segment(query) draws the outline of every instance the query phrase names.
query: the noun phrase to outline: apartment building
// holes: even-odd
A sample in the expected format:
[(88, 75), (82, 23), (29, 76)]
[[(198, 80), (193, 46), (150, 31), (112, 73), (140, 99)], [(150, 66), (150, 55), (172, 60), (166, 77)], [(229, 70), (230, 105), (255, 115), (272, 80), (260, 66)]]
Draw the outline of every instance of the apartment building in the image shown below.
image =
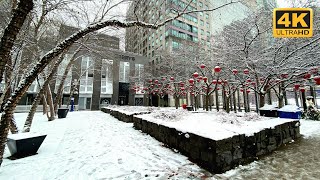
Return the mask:
[[(211, 26), (212, 19), (210, 12), (202, 12), (198, 13), (193, 13), (185, 14), (162, 27), (156, 30), (136, 27), (127, 29), (126, 34), (126, 51), (134, 52), (148, 57), (152, 60), (157, 60), (156, 53), (160, 51), (166, 50), (171, 52), (183, 46), (190, 46), (191, 48), (196, 45), (202, 44), (204, 48), (208, 48), (210, 46)], [(131, 4), (127, 13), (127, 20), (134, 20), (139, 19), (151, 23), (161, 22), (165, 19), (176, 15), (178, 11), (182, 12), (186, 7), (186, 11), (205, 9), (210, 9), (210, 0), (193, 0), (188, 7), (189, 0), (143, 0), (141, 1), (136, 1)]]

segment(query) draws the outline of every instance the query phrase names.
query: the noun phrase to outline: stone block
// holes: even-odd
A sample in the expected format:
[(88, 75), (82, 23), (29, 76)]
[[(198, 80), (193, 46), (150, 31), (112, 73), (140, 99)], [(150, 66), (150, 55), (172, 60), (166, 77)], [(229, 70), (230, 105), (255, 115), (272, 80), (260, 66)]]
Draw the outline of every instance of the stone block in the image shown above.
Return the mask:
[(218, 153), (227, 151), (231, 151), (232, 149), (232, 138), (226, 138), (228, 139), (224, 139), (217, 141), (216, 142), (216, 152)]
[(276, 145), (276, 139), (273, 135), (272, 137), (269, 137), (268, 145)]

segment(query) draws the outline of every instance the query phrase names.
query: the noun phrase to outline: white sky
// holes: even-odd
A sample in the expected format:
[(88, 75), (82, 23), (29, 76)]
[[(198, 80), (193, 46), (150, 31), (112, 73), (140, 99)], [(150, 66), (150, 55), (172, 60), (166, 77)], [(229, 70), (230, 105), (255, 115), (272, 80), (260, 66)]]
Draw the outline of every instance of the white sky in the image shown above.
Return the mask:
[(288, 3), (283, 0), (277, 0), (277, 3), (279, 7), (287, 7), (290, 5)]
[(320, 6), (320, 0), (276, 0), (277, 3), (279, 7), (302, 7), (306, 5), (307, 4), (309, 3), (307, 2), (313, 2), (313, 4), (315, 4), (319, 6)]

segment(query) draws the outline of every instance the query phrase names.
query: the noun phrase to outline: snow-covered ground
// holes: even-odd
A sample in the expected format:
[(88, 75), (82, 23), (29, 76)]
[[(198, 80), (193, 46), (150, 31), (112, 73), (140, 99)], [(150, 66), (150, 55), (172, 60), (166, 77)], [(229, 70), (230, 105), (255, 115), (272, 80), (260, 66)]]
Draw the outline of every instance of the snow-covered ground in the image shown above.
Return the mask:
[[(96, 111), (69, 112), (67, 118), (48, 122), (45, 117), (41, 113), (37, 113), (31, 130), (40, 133), (45, 133), (49, 134), (40, 148), (37, 155), (15, 160), (10, 160), (5, 158), (0, 169), (0, 179), (8, 180), (15, 179), (73, 179), (71, 180), (91, 179), (166, 179), (170, 177), (180, 179), (185, 179), (189, 177), (200, 177), (209, 174), (190, 161), (185, 157), (163, 146), (163, 144), (149, 136), (133, 129), (133, 124), (121, 122), (107, 114)], [(27, 115), (27, 113), (14, 114), (18, 124), (21, 128)], [(5, 157), (11, 156), (9, 152), (6, 148)]]
[[(232, 170), (220, 175), (212, 175), (191, 162), (185, 157), (165, 147), (159, 142), (151, 137), (132, 128), (132, 123), (124, 123), (119, 121), (107, 114), (96, 111), (70, 112), (66, 118), (48, 122), (45, 117), (41, 113), (37, 113), (31, 130), (35, 132), (48, 134), (37, 155), (15, 160), (10, 160), (5, 158), (0, 169), (0, 179), (10, 180), (15, 179), (106, 179), (200, 179), (204, 177), (212, 177), (209, 179), (234, 177), (234, 174), (245, 173), (249, 170), (256, 167), (256, 162), (252, 163), (237, 170)], [(312, 138), (316, 136), (320, 136), (320, 122), (301, 120), (301, 132), (305, 138)], [(27, 115), (27, 113), (14, 114), (18, 124), (21, 128)], [(5, 157), (10, 156), (9, 150), (6, 150)]]

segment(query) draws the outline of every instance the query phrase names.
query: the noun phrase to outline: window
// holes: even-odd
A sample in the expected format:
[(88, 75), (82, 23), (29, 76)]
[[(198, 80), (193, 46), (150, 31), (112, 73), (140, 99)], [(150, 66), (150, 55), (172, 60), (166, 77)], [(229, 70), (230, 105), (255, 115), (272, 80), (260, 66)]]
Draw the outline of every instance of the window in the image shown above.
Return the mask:
[(206, 19), (209, 19), (209, 15), (207, 14), (205, 14)]
[(198, 28), (194, 26), (192, 26), (192, 32), (196, 34), (198, 33)]
[(206, 28), (209, 28), (209, 23), (206, 23)]
[(120, 61), (119, 68), (119, 82), (129, 82), (129, 74), (130, 66), (129, 62), (126, 62)]
[(113, 76), (112, 69), (113, 65), (113, 61), (111, 60), (106, 59), (102, 59), (101, 74), (101, 93), (104, 94), (112, 94), (113, 92), (112, 83), (113, 79), (112, 74)]
[(199, 6), (202, 7), (203, 7), (203, 3), (201, 2), (199, 2)]
[(180, 44), (178, 42), (174, 41), (172, 41), (172, 47), (175, 48), (179, 48)]
[(205, 30), (201, 29), (201, 35), (204, 35), (204, 31)]
[(85, 57), (82, 57), (81, 66), (81, 76), (82, 74), (80, 81), (80, 92), (85, 93), (92, 93), (93, 85), (93, 78), (94, 66), (92, 58), (87, 56), (83, 56)]
[(202, 20), (200, 20), (200, 25), (203, 26), (204, 26), (204, 21)]

